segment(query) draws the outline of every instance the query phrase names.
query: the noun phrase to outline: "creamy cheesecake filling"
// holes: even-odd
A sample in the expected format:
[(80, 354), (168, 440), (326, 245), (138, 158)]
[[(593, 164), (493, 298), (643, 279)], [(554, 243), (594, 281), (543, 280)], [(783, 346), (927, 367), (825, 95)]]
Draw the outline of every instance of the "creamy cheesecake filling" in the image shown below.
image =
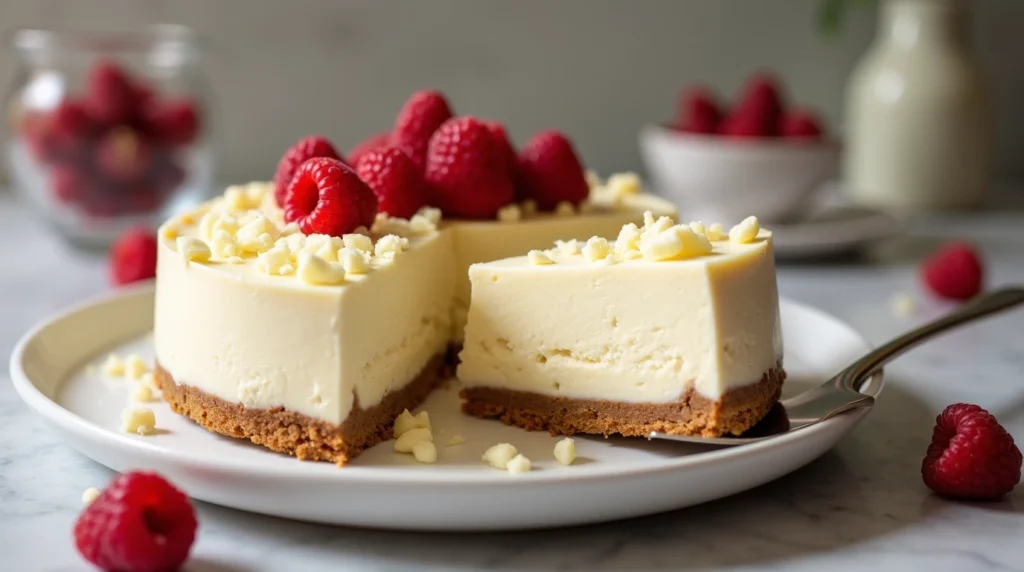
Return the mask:
[(321, 260), (313, 279), (333, 280), (330, 270), (342, 266), (341, 239), (319, 236), (306, 237), (284, 223), (267, 182), (230, 187), (224, 195), (183, 216), (170, 219), (159, 229), (158, 276), (154, 340), (159, 364), (176, 383), (195, 388), (221, 400), (255, 410), (282, 407), (317, 420), (340, 425), (350, 415), (357, 400), (361, 409), (371, 408), (413, 380), (436, 355), (445, 352), (450, 340), (460, 341), (470, 298), (468, 268), (472, 263), (506, 257), (568, 237), (611, 236), (627, 221), (640, 221), (644, 209), (667, 215), (675, 212), (671, 204), (626, 185), (607, 185), (597, 180), (587, 205), (577, 213), (527, 213), (513, 222), (447, 221), (417, 217), (411, 221), (381, 217), (368, 233), (376, 243), (389, 233), (408, 239), (408, 245), (394, 256), (372, 250), (364, 257), (368, 268), (359, 273), (348, 272), (336, 284), (306, 283), (295, 249), (302, 248)]
[(160, 229), (154, 339), (158, 363), (179, 383), (190, 385), (225, 401), (256, 409), (283, 407), (314, 419), (340, 424), (347, 418), (357, 400), (361, 408), (371, 408), (415, 378), (431, 359), (445, 351), (450, 333), (450, 304), (454, 286), (451, 233), (434, 231), (409, 237), (409, 248), (392, 257), (366, 254), (369, 267), (361, 274), (348, 274), (340, 284), (306, 284), (292, 270), (285, 275), (267, 274), (257, 254), (199, 262), (187, 260), (177, 247), (179, 238), (199, 237), (205, 207), (193, 215), (170, 221)]
[(596, 190), (604, 187), (594, 187), (590, 212), (567, 216), (560, 216), (554, 213), (543, 213), (518, 222), (496, 224), (492, 221), (448, 221), (441, 224), (455, 233), (455, 266), (457, 274), (455, 295), (452, 305), (452, 341), (462, 342), (470, 303), (471, 291), (468, 275), (471, 265), (520, 255), (530, 250), (550, 246), (554, 241), (574, 239), (585, 240), (593, 236), (614, 238), (624, 224), (641, 222), (643, 213), (648, 210), (657, 216), (673, 216), (676, 210), (671, 203), (649, 194), (619, 195), (614, 199), (605, 197), (611, 192)]
[(770, 232), (763, 230), (748, 244), (727, 240), (710, 240), (711, 252), (684, 260), (651, 260), (639, 257), (615, 259), (615, 242), (607, 245), (611, 259), (591, 260), (580, 249), (566, 248), (546, 251), (543, 265), (523, 256), (470, 267), (473, 298), (458, 375), (468, 387), (494, 387), (558, 397), (634, 402), (664, 403), (678, 400), (690, 389), (714, 401), (731, 389), (757, 383), (782, 360), (782, 342)]

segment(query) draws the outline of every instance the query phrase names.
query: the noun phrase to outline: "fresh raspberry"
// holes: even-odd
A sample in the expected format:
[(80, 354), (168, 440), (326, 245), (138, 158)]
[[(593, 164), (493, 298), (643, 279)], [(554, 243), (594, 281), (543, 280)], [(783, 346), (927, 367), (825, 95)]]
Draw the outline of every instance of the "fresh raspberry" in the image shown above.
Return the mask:
[(151, 155), (149, 145), (135, 130), (127, 127), (119, 127), (107, 133), (99, 142), (96, 151), (96, 163), (103, 175), (112, 180), (122, 182), (131, 182), (139, 180), (145, 175), (149, 168), (151, 160)]
[(1021, 477), (1022, 455), (1011, 436), (990, 413), (976, 405), (958, 403), (949, 406), (937, 417), (932, 439), (922, 464), (922, 474), (925, 484), (936, 493), (949, 497), (972, 500), (996, 499), (1010, 492), (1019, 482)]
[(742, 109), (736, 109), (721, 122), (718, 127), (718, 134), (728, 137), (737, 138), (764, 138), (773, 136), (775, 132), (775, 126), (762, 116), (755, 113), (744, 113)]
[(488, 121), (484, 125), (487, 127), (501, 152), (503, 159), (511, 176), (515, 178), (517, 157), (516, 152), (509, 139), (505, 126), (496, 121)]
[(404, 104), (397, 117), (391, 135), (391, 143), (407, 154), (421, 171), (425, 168), (429, 144), (432, 136), (439, 127), (453, 116), (451, 109), (443, 94), (434, 90), (422, 90), (413, 94)]
[(94, 183), (86, 171), (75, 166), (63, 165), (55, 165), (51, 171), (51, 188), (56, 199), (63, 203), (75, 203), (84, 197), (90, 196), (93, 192)]
[(313, 135), (305, 137), (288, 149), (279, 161), (274, 179), (275, 188), (274, 195), (278, 205), (283, 208), (286, 191), (300, 165), (309, 159), (319, 157), (329, 158), (343, 161), (333, 145), (327, 138)]
[(387, 213), (391, 216), (409, 219), (419, 210), (428, 204), (429, 193), (422, 175), (407, 155), (395, 147), (388, 147), (382, 150), (370, 151), (363, 155), (356, 166), (357, 175), (373, 190), (378, 200), (378, 211)]
[(777, 81), (771, 74), (761, 73), (755, 75), (749, 79), (745, 87), (744, 92), (738, 107), (740, 114), (749, 115), (753, 118), (758, 118), (770, 126), (769, 131), (774, 135), (774, 129), (783, 113), (784, 104)]
[(149, 105), (155, 102), (156, 93), (152, 86), (137, 77), (133, 81), (133, 91), (137, 109), (147, 109)]
[(90, 219), (106, 219), (114, 217), (124, 212), (124, 208), (123, 201), (117, 200), (102, 191), (89, 196), (87, 201), (80, 203), (81, 211), (85, 213)]
[(383, 149), (389, 145), (390, 133), (386, 132), (382, 132), (373, 135), (353, 146), (347, 155), (348, 163), (352, 166), (356, 166), (360, 160), (362, 156), (371, 151)]
[(127, 192), (122, 201), (122, 207), (125, 213), (142, 214), (153, 213), (162, 206), (164, 197), (155, 188), (148, 184), (143, 183), (126, 190)]
[(93, 501), (81, 513), (74, 527), (75, 544), (84, 558), (101, 569), (110, 571), (161, 572), (176, 570), (187, 558), (195, 537), (198, 524), (194, 510), (187, 496), (162, 477), (154, 473), (142, 472), (131, 472), (120, 475)]
[(787, 138), (796, 138), (812, 140), (821, 140), (823, 132), (820, 121), (814, 113), (804, 110), (796, 110), (788, 113), (782, 117), (778, 131), (780, 136)]
[(567, 201), (577, 205), (589, 196), (589, 187), (580, 161), (569, 139), (560, 132), (553, 130), (539, 132), (523, 146), (518, 156), (517, 169), (519, 176), (521, 198), (533, 199), (540, 210), (553, 210), (560, 202)]
[(93, 125), (84, 104), (80, 101), (69, 98), (61, 102), (52, 114), (52, 123), (51, 127), (54, 133), (65, 140), (81, 143), (92, 135)]
[(86, 106), (92, 117), (96, 122), (108, 127), (127, 122), (136, 114), (138, 100), (136, 92), (127, 75), (120, 66), (112, 62), (100, 62), (91, 69), (87, 79)]
[(702, 134), (715, 134), (718, 130), (722, 115), (721, 111), (712, 92), (705, 88), (699, 87), (685, 91), (680, 97), (675, 125), (676, 129), (686, 132)]
[(924, 261), (921, 272), (923, 282), (933, 293), (940, 297), (955, 300), (966, 300), (972, 298), (982, 290), (984, 271), (980, 255), (973, 246), (960, 242), (952, 242), (941, 247)]
[(340, 237), (362, 226), (369, 228), (377, 215), (378, 201), (374, 193), (351, 168), (338, 159), (318, 157), (305, 161), (299, 168), (286, 191), (283, 207), (285, 222), (296, 222), (305, 234), (325, 234)]
[(49, 163), (79, 164), (85, 161), (89, 153), (90, 139), (95, 129), (93, 123), (80, 100), (66, 99), (53, 112), (43, 115), (41, 122), (34, 126), (34, 131), (30, 133), (30, 141), (39, 160)]
[(154, 102), (146, 108), (146, 127), (157, 143), (170, 146), (179, 146), (191, 144), (196, 138), (199, 130), (199, 115), (195, 103), (190, 99), (185, 98), (181, 99)]
[[(147, 229), (137, 228), (126, 231), (112, 246), (110, 257), (110, 267), (112, 280), (115, 284), (122, 285), (155, 277), (157, 258), (157, 240), (154, 234)], [(85, 206), (88, 213), (89, 202)]]
[(515, 191), (500, 149), (486, 125), (474, 117), (467, 116), (449, 119), (431, 136), (427, 156), (425, 178), (433, 193), (433, 203), (447, 216), (458, 218), (494, 218), (498, 210), (514, 199)]

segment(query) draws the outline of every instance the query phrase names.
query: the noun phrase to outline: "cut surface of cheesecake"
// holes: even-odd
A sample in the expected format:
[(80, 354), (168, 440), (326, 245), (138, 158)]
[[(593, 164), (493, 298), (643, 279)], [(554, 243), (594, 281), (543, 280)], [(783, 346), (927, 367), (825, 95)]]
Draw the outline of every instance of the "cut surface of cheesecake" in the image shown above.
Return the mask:
[(557, 240), (586, 240), (593, 236), (613, 238), (624, 224), (641, 222), (643, 213), (648, 211), (657, 216), (674, 216), (675, 208), (667, 201), (645, 193), (618, 195), (599, 191), (592, 194), (591, 211), (561, 216), (555, 213), (543, 213), (517, 222), (497, 223), (490, 221), (442, 221), (442, 227), (450, 229), (454, 234), (456, 281), (452, 312), (452, 340), (457, 344), (462, 341), (471, 294), (468, 272), (471, 265), (516, 256), (533, 249), (547, 248)]
[(614, 243), (595, 238), (586, 243), (566, 242), (553, 249), (471, 266), (472, 299), (458, 373), (463, 384), (464, 412), (481, 417), (498, 419), (528, 429), (543, 429), (562, 434), (582, 433), (644, 435), (654, 431), (688, 435), (716, 436), (742, 433), (763, 417), (778, 399), (784, 377), (777, 290), (770, 232), (758, 228), (753, 218), (738, 226), (733, 240), (719, 229), (707, 230), (701, 224), (675, 225), (670, 219), (649, 217), (643, 227), (625, 225)]
[(379, 217), (373, 228), (341, 237), (302, 234), (292, 225), (284, 225), (269, 183), (232, 186), (223, 195), (189, 213), (169, 219), (159, 230), (155, 324), (156, 382), (171, 408), (211, 430), (305, 459), (346, 463), (361, 451), (391, 436), (392, 422), (405, 408), (413, 409), (451, 373), (450, 348), (460, 343), (469, 298), (468, 271), (470, 264), (549, 245), (555, 237), (614, 234), (625, 221), (640, 221), (644, 209), (672, 213), (671, 204), (643, 193), (598, 194), (589, 212), (527, 213), (513, 221), (441, 221), (437, 209), (426, 209), (410, 220)]
[[(391, 421), (404, 409), (416, 407), (444, 376), (454, 281), (451, 235), (431, 227), (403, 236), (392, 234), (347, 235), (343, 238), (321, 235), (283, 234), (257, 210), (234, 210), (215, 205), (194, 216), (170, 222), (160, 229), (154, 341), (158, 363), (157, 383), (172, 408), (214, 431), (241, 438), (305, 459), (344, 462), (389, 435)], [(212, 250), (210, 260), (189, 260), (189, 245), (200, 239)]]

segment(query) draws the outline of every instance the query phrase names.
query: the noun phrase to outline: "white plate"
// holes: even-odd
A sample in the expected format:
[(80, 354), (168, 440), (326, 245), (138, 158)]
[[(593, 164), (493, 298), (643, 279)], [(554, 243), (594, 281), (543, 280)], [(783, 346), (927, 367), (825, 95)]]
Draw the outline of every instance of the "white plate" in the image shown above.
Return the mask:
[(816, 208), (803, 218), (789, 222), (777, 222), (769, 225), (773, 233), (773, 246), (778, 259), (789, 259), (826, 256), (848, 252), (878, 241), (896, 236), (904, 232), (905, 224), (902, 220), (883, 211), (864, 207), (858, 207), (833, 203)]
[[(620, 438), (577, 437), (578, 462), (566, 468), (555, 461), (551, 450), (559, 438), (509, 427), (497, 422), (468, 418), (458, 412), (455, 389), (437, 391), (426, 404), (440, 445), (437, 465), (421, 465), (384, 442), (342, 469), (326, 463), (304, 463), (237, 440), (215, 435), (172, 413), (163, 401), (152, 403), (161, 433), (146, 437), (122, 433), (118, 430), (120, 411), (129, 403), (127, 381), (87, 373), (87, 364), (99, 364), (108, 351), (133, 352), (151, 359), (152, 288), (147, 286), (118, 293), (58, 315), (28, 333), (18, 344), (11, 358), (11, 372), (18, 394), (75, 449), (117, 471), (141, 468), (159, 471), (197, 499), (245, 510), (311, 521), (383, 528), (423, 530), (486, 530), (536, 528), (590, 523), (667, 511), (727, 496), (768, 482), (802, 466), (824, 453), (857, 424), (868, 410), (845, 414), (810, 428), (749, 446), (717, 449), (705, 446)], [(781, 304), (786, 346), (787, 394), (820, 382), (867, 350), (868, 344), (845, 324), (819, 311), (785, 299)], [(488, 467), (479, 460), (484, 450), (497, 442), (510, 442), (534, 462), (534, 471), (516, 476)], [(446, 439), (458, 433), (467, 443), (445, 448)], [(879, 374), (865, 391), (876, 393), (882, 388)]]

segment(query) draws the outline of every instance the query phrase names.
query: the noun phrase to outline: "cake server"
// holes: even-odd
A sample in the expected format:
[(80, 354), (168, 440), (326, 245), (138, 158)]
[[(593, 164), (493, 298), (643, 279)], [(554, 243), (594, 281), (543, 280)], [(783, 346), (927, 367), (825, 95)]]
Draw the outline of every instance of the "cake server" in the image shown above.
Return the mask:
[(715, 445), (732, 446), (756, 442), (808, 427), (844, 412), (873, 405), (874, 398), (859, 391), (882, 366), (908, 350), (940, 333), (1016, 306), (1024, 302), (1024, 287), (1007, 287), (979, 296), (945, 316), (902, 335), (868, 353), (820, 386), (784, 400), (750, 431), (738, 437), (707, 437), (674, 435), (658, 432), (651, 432), (648, 438)]

